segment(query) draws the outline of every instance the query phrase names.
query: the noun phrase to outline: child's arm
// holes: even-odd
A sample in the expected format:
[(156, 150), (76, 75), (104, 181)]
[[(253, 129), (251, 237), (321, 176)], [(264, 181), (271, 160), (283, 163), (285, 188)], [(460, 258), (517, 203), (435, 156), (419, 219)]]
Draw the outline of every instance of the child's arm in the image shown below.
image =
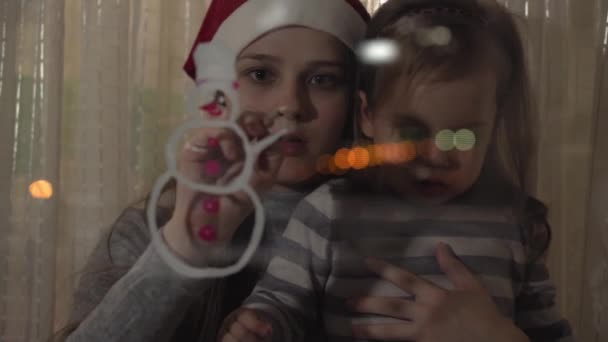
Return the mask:
[(273, 256), (265, 273), (249, 298), (245, 301), (244, 306), (262, 313), (272, 323), (272, 340), (284, 342), (291, 341), (303, 341), (307, 333), (316, 332), (321, 329), (318, 321), (320, 316), (318, 311), (321, 293), (325, 285), (329, 272), (329, 267), (331, 258), (329, 244), (330, 221), (327, 215), (312, 205), (308, 197), (300, 203), (294, 212), (282, 237), (275, 241), (274, 245)]
[(515, 322), (526, 334), (532, 342), (570, 342), (574, 340), (569, 322), (563, 318), (559, 312), (555, 301), (556, 293), (556, 289), (549, 277), (549, 273), (546, 263), (546, 252), (527, 265), (526, 276), (522, 289), (516, 299), (515, 308)]

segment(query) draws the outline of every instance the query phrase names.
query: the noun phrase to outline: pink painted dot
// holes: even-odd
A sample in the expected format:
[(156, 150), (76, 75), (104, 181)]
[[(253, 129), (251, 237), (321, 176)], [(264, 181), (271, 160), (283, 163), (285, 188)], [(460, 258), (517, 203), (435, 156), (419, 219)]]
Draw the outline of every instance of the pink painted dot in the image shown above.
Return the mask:
[(206, 212), (212, 214), (216, 214), (219, 212), (220, 204), (218, 199), (216, 198), (208, 198), (203, 201), (203, 207)]
[(210, 115), (214, 117), (220, 116), (223, 113), (221, 107), (215, 102), (211, 102), (211, 103), (204, 105), (200, 107), (201, 109), (202, 110), (206, 112)]
[(207, 142), (207, 146), (213, 148), (219, 147), (219, 140), (215, 138), (209, 138)]
[(219, 175), (221, 171), (221, 166), (219, 161), (217, 160), (209, 160), (205, 162), (204, 169), (205, 174), (212, 177), (215, 177)]
[(234, 89), (239, 89), (240, 85), (241, 84), (237, 81), (234, 81), (233, 84)]
[(200, 228), (198, 234), (199, 238), (204, 241), (215, 241), (217, 238), (217, 231), (214, 225), (208, 224)]

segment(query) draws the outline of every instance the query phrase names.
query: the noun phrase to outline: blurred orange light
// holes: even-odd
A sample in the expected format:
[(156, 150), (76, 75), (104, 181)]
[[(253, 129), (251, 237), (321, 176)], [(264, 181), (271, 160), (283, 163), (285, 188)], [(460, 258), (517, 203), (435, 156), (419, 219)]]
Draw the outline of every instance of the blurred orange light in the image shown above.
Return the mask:
[(331, 158), (330, 158), (328, 163), (329, 165), (329, 169), (331, 173), (338, 176), (346, 174), (348, 170), (347, 169), (343, 169), (337, 166), (335, 162), (335, 158), (333, 157)]
[(53, 188), (51, 183), (45, 180), (41, 179), (34, 182), (30, 184), (29, 189), (31, 196), (36, 199), (50, 199), (53, 195)]
[(348, 160), (348, 156), (350, 152), (350, 150), (346, 148), (341, 148), (343, 149), (338, 150), (335, 155), (334, 158), (334, 162), (337, 167), (343, 170), (347, 170), (350, 169), (350, 164)]
[(405, 141), (405, 142), (399, 144), (399, 154), (401, 162), (404, 163), (412, 161), (416, 156), (416, 148), (413, 142), (409, 141)]
[(355, 147), (348, 153), (347, 160), (349, 164), (353, 169), (360, 170), (365, 168), (369, 166), (370, 160), (370, 155), (367, 149), (360, 147)]

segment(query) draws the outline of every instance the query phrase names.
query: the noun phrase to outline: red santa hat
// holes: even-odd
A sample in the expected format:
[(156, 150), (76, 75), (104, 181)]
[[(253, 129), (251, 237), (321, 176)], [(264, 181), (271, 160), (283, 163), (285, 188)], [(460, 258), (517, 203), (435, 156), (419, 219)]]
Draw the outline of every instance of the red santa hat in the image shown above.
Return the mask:
[(196, 40), (184, 67), (187, 74), (192, 78), (196, 79), (196, 68), (193, 56), (195, 50), (199, 43), (218, 42), (230, 49), (237, 54), (257, 38), (270, 31), (281, 27), (292, 26), (302, 26), (318, 30), (333, 35), (351, 49), (364, 37), (367, 22), (369, 18), (369, 14), (359, 0), (213, 0), (209, 7)]

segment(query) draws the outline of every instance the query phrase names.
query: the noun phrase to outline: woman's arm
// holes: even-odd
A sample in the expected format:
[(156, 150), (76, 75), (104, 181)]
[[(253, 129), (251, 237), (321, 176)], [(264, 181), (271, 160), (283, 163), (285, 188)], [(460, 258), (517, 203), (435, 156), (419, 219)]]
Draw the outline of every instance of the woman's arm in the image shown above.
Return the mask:
[(178, 275), (164, 263), (149, 242), (149, 237), (142, 212), (130, 208), (122, 215), (113, 228), (109, 243), (104, 238), (99, 244), (87, 264), (75, 294), (71, 322), (79, 326), (67, 336), (66, 342), (123, 341), (169, 341), (183, 318), (194, 293), (205, 291), (206, 281), (186, 279)]

